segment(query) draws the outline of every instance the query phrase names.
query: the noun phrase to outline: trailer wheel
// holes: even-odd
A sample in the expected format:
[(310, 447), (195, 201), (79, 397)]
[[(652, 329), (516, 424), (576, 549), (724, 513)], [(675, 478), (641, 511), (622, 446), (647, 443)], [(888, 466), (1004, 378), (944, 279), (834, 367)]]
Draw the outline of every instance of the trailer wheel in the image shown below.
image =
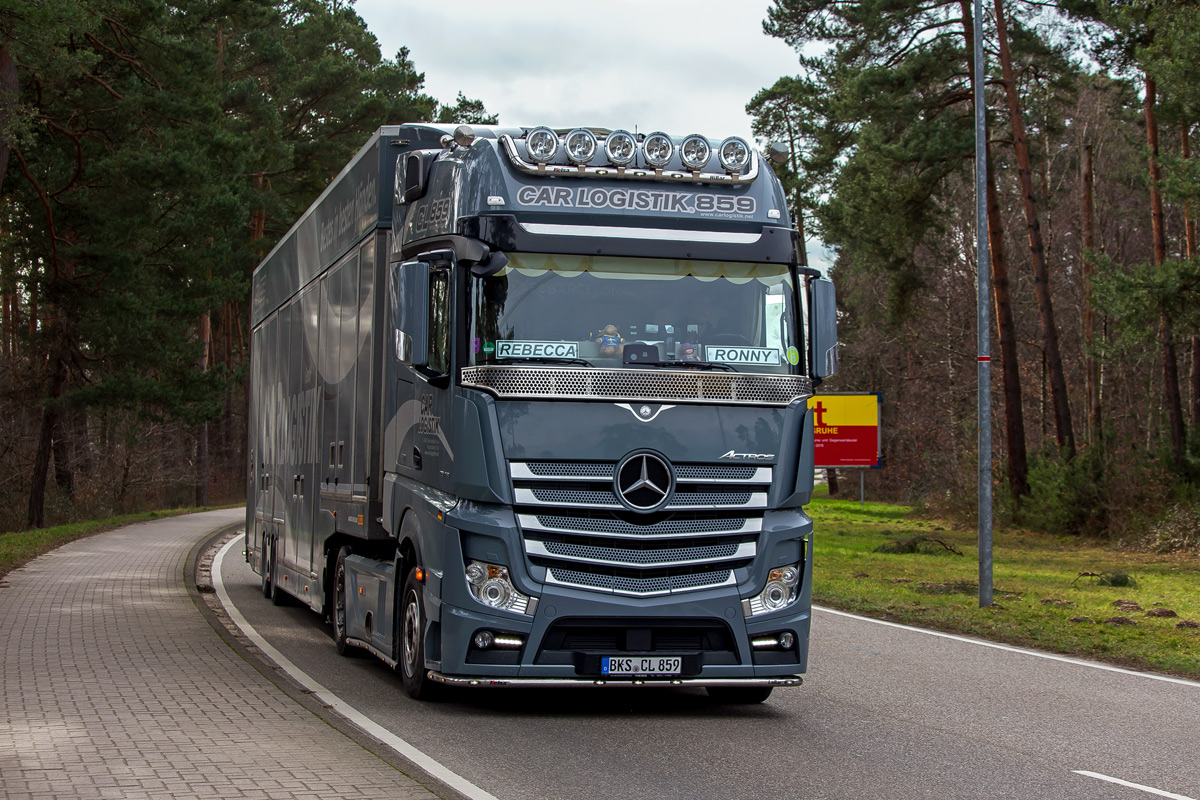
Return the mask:
[(439, 686), (429, 678), (426, 670), (423, 638), (425, 614), (420, 583), (416, 580), (416, 570), (414, 566), (408, 573), (404, 583), (402, 595), (400, 631), (401, 636), (399, 665), (405, 689), (410, 696), (418, 700), (427, 700), (432, 698)]
[(272, 535), (269, 550), (270, 571), (264, 570), (264, 574), (270, 574), (268, 595), (274, 606), (289, 605), (289, 595), (279, 586), (278, 575), (277, 537)]
[(767, 700), (772, 693), (773, 687), (769, 686), (762, 687), (756, 686), (711, 686), (706, 688), (706, 692), (711, 699), (721, 704), (758, 704)]
[(274, 563), (273, 538), (269, 536), (264, 536), (263, 546), (263, 557), (261, 579), (261, 590), (264, 597), (270, 599), (273, 591), (273, 569)]
[(335, 570), (334, 589), (333, 620), (335, 645), (339, 654), (350, 657), (358, 654), (358, 648), (351, 646), (348, 640), (346, 591), (346, 573), (345, 560), (352, 552), (349, 547), (342, 547), (338, 553)]

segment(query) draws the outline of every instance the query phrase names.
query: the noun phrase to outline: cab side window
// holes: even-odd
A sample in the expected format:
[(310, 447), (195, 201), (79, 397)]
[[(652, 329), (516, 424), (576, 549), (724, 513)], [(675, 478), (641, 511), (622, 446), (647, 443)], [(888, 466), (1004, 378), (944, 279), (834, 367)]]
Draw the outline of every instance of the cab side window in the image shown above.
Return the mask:
[(430, 280), (429, 333), (429, 351), (428, 366), (430, 371), (439, 375), (449, 374), (450, 368), (450, 300), (449, 271), (443, 268), (436, 268), (431, 271)]

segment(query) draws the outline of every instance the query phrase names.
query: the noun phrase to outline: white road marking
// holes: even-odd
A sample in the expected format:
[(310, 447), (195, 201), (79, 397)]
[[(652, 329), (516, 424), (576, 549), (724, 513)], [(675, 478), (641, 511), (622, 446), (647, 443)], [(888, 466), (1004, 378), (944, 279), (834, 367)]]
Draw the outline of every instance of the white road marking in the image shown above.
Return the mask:
[(291, 677), (309, 691), (320, 701), (436, 778), (472, 800), (497, 800), (497, 798), (454, 772), (390, 731), (371, 720), (299, 668), (266, 641), (235, 607), (223, 583), (221, 571), (224, 556), (236, 544), (243, 544), (245, 539), (238, 535), (218, 551), (212, 566), (212, 580), (217, 595), (233, 622), (254, 644)]
[(1047, 653), (960, 636), (872, 618), (814, 605), (813, 610), (830, 614), (937, 637), (999, 650), (1027, 655), (1068, 664), (1197, 688), (1200, 688), (1200, 682), (1164, 675), (1126, 669), (1100, 663)]
[(1139, 790), (1162, 797), (1169, 798), (1173, 800), (1194, 800), (1193, 798), (1116, 778), (1098, 773), (1082, 770), (1073, 770), (1074, 773), (1119, 785)]

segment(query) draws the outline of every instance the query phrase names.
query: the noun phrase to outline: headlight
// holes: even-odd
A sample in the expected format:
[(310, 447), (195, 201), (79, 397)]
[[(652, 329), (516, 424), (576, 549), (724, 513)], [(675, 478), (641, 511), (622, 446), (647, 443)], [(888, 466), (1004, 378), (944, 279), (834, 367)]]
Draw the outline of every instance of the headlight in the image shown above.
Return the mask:
[(636, 154), (636, 142), (632, 134), (623, 130), (611, 132), (605, 139), (605, 153), (610, 163), (616, 166), (624, 166), (632, 162)]
[(547, 163), (553, 159), (558, 149), (559, 141), (554, 131), (548, 128), (542, 127), (530, 132), (526, 137), (526, 147), (529, 158), (540, 164)]
[(565, 139), (565, 147), (567, 158), (573, 163), (578, 165), (585, 164), (592, 160), (597, 150), (598, 144), (596, 137), (590, 131), (583, 129), (577, 129), (570, 132)]
[(699, 170), (707, 164), (711, 155), (711, 148), (708, 142), (704, 137), (697, 134), (693, 134), (684, 139), (680, 149), (682, 162), (689, 170)]
[(466, 565), (465, 574), (469, 588), (476, 599), (488, 607), (525, 614), (531, 599), (517, 590), (511, 582), (507, 567), (475, 561), (471, 561)]
[(655, 132), (647, 136), (643, 143), (643, 151), (647, 163), (653, 167), (658, 168), (664, 167), (670, 162), (674, 147), (672, 141), (665, 133)]
[(744, 140), (738, 137), (730, 137), (722, 142), (719, 149), (719, 159), (722, 166), (726, 171), (732, 173), (739, 172), (748, 165), (750, 158), (750, 148)]
[(799, 594), (800, 572), (800, 563), (770, 570), (767, 582), (763, 590), (756, 596), (743, 601), (744, 614), (748, 617), (780, 610), (795, 602)]

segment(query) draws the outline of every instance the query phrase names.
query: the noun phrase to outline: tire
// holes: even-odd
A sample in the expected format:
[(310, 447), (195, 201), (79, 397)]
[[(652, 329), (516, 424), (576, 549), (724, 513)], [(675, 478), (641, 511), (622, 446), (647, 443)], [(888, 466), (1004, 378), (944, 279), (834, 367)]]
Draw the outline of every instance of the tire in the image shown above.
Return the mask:
[[(279, 567), (277, 553), (277, 537), (272, 536), (269, 550), (270, 570), (269, 590), (267, 594), (274, 606), (284, 606), (290, 604), (289, 596), (285, 590), (280, 587), (278, 579)], [(268, 572), (264, 568), (264, 573)]]
[(425, 612), (421, 585), (416, 579), (416, 567), (409, 570), (404, 583), (401, 596), (399, 628), (400, 637), (397, 667), (401, 674), (406, 692), (416, 700), (431, 700), (441, 687), (428, 677), (428, 672), (425, 667), (424, 638)]
[(746, 705), (763, 703), (768, 699), (774, 688), (770, 686), (710, 686), (705, 689), (710, 698), (718, 703)]
[(348, 634), (346, 592), (346, 572), (345, 559), (353, 553), (350, 547), (342, 547), (338, 552), (334, 574), (333, 600), (331, 617), (333, 621), (333, 635), (337, 652), (341, 655), (347, 657), (357, 657), (360, 653), (360, 649), (350, 644)]
[(274, 585), (273, 578), (274, 556), (273, 538), (265, 535), (263, 543), (263, 558), (261, 578), (261, 590), (264, 598), (272, 599), (273, 585)]

